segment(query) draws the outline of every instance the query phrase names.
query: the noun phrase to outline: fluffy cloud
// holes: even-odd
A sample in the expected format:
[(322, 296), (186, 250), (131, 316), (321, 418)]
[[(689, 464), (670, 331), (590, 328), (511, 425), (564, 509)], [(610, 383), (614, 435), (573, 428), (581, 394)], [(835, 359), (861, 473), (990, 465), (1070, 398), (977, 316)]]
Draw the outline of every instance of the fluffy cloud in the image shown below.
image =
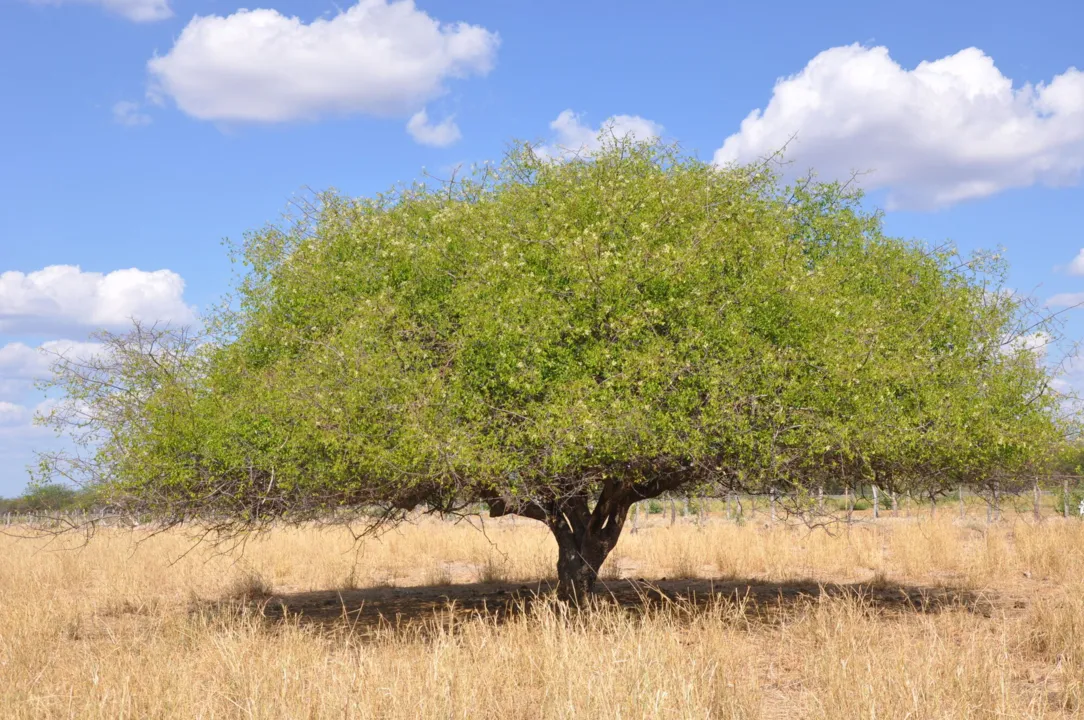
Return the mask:
[(49, 376), (52, 363), (61, 356), (74, 360), (87, 359), (102, 351), (102, 346), (98, 343), (69, 340), (50, 340), (37, 347), (33, 347), (20, 342), (13, 342), (0, 347), (0, 398), (14, 396), (28, 389), (35, 381), (45, 379)]
[(140, 104), (132, 101), (121, 101), (114, 104), (112, 111), (114, 121), (119, 124), (131, 127), (141, 126), (150, 124), (151, 120), (150, 116), (141, 110)]
[(1069, 274), (1079, 276), (1084, 275), (1084, 249), (1081, 249), (1077, 255), (1075, 256), (1066, 269)]
[(183, 302), (184, 281), (179, 275), (169, 270), (145, 271), (134, 269), (117, 270), (107, 274), (82, 271), (78, 266), (58, 265), (27, 273), (12, 271), (0, 273), (0, 332), (16, 332), (39, 333), (43, 331), (76, 327), (117, 327), (127, 325), (132, 318), (150, 321), (185, 323), (195, 321), (195, 312)]
[(437, 124), (432, 124), (429, 120), (427, 113), (424, 109), (412, 115), (407, 124), (407, 130), (414, 140), (420, 144), (438, 147), (446, 147), (458, 141), (461, 137), (460, 131), (453, 117), (449, 117)]
[(1033, 333), (1017, 336), (1006, 341), (1002, 348), (1003, 352), (1009, 353), (1028, 352), (1036, 353), (1039, 357), (1044, 358), (1047, 354), (1049, 346), (1054, 342), (1054, 338), (1048, 333), (1039, 331)]
[(442, 24), (414, 6), (413, 0), (364, 0), (332, 17), (307, 23), (271, 9), (241, 10), (227, 16), (195, 16), (184, 29), (168, 53), (151, 59), (147, 66), (156, 90), (173, 99), (186, 114), (205, 120), (273, 122), (315, 118), (322, 115), (358, 113), (393, 116), (405, 115), (445, 92), (446, 79), (488, 74), (493, 65), (500, 38), (484, 28), (466, 23)]
[(4, 401), (0, 401), (0, 427), (11, 427), (26, 424), (31, 416), (31, 411), (24, 406)]
[(873, 170), (862, 179), (866, 188), (888, 188), (890, 207), (935, 208), (1032, 184), (1061, 185), (1077, 181), (1084, 166), (1084, 74), (1073, 67), (1044, 84), (1015, 87), (983, 52), (973, 47), (907, 71), (890, 58), (887, 48), (854, 45), (829, 49), (814, 57), (799, 74), (778, 80), (766, 109), (753, 111), (715, 154), (716, 164), (754, 161), (778, 151), (793, 137), (785, 155), (798, 173), (813, 168), (823, 177), (842, 178), (854, 171)]
[(599, 149), (601, 144), (600, 135), (604, 129), (619, 138), (629, 137), (641, 141), (648, 141), (659, 137), (663, 131), (663, 126), (639, 116), (617, 115), (609, 117), (597, 128), (593, 128), (583, 123), (579, 115), (567, 108), (549, 125), (555, 134), (554, 142), (534, 147), (534, 151), (538, 154), (547, 157), (568, 157), (578, 154), (588, 154)]
[(43, 4), (59, 5), (70, 4), (97, 5), (109, 12), (120, 15), (134, 22), (150, 22), (162, 20), (172, 17), (173, 14), (168, 0), (31, 0)]
[(1078, 292), (1076, 293), (1060, 293), (1053, 296), (1048, 299), (1045, 304), (1048, 307), (1071, 307), (1084, 304), (1084, 292)]

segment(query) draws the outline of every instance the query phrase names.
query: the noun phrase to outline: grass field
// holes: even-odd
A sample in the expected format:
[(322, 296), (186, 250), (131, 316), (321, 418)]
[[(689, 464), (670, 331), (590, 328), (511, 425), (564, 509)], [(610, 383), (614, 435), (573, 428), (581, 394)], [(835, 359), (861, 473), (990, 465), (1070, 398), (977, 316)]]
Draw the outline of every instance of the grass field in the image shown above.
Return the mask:
[(657, 515), (623, 539), (602, 573), (614, 599), (589, 612), (571, 614), (545, 600), (530, 600), (552, 574), (555, 547), (547, 532), (531, 521), (419, 522), (357, 545), (345, 529), (281, 529), (251, 541), (240, 551), (222, 555), (175, 531), (148, 538), (145, 531), (103, 530), (82, 548), (74, 537), (50, 542), (0, 536), (0, 718), (708, 718), (721, 717), (854, 718), (1075, 717), (1084, 714), (1084, 522), (1049, 518), (1037, 524), (1026, 514), (1008, 514), (1000, 524), (943, 511), (936, 517), (884, 518), (824, 532), (754, 520), (739, 526), (716, 517), (702, 526)]

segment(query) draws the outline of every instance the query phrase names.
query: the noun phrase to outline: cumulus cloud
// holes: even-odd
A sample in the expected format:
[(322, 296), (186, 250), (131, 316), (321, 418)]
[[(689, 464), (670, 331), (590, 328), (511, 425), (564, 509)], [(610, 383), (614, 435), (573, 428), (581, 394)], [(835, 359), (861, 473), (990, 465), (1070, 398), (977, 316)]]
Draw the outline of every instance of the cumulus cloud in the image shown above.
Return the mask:
[(1016, 87), (980, 49), (972, 48), (907, 70), (893, 60), (885, 47), (850, 46), (832, 48), (817, 55), (797, 74), (778, 80), (766, 108), (752, 111), (715, 154), (716, 164), (756, 161), (787, 146), (786, 157), (798, 173), (813, 168), (824, 178), (845, 178), (855, 171), (873, 170), (863, 178), (864, 187), (889, 189), (889, 208), (931, 209), (990, 195), (1011, 188), (1042, 184), (1054, 186), (1077, 182), (1084, 167), (1084, 74), (1073, 67), (1046, 83)]
[(567, 108), (549, 125), (550, 129), (554, 131), (555, 136), (552, 143), (537, 146), (533, 148), (534, 152), (542, 156), (556, 158), (570, 157), (579, 154), (589, 154), (599, 149), (601, 145), (600, 135), (605, 130), (618, 138), (628, 138), (643, 141), (648, 141), (658, 138), (663, 133), (663, 126), (639, 116), (619, 115), (611, 116), (601, 123), (599, 127), (593, 128), (583, 123), (580, 115)]
[(420, 144), (438, 147), (446, 147), (461, 139), (461, 132), (451, 116), (436, 124), (431, 123), (425, 110), (423, 109), (412, 116), (407, 124), (407, 129), (412, 138)]
[(150, 22), (162, 20), (172, 17), (173, 13), (168, 0), (31, 0), (39, 4), (62, 5), (71, 5), (75, 4), (99, 6), (109, 12), (120, 15), (133, 22)]
[(362, 0), (330, 18), (306, 22), (271, 9), (241, 10), (227, 16), (196, 16), (187, 24), (168, 53), (153, 58), (147, 63), (154, 91), (171, 98), (183, 112), (203, 120), (273, 122), (315, 118), (323, 115), (355, 113), (402, 117), (445, 92), (447, 79), (487, 74), (493, 66), (499, 41), (497, 34), (465, 22), (442, 23), (415, 7), (413, 0)]
[(77, 327), (118, 327), (126, 325), (133, 319), (164, 322), (189, 323), (195, 320), (195, 310), (183, 302), (184, 280), (171, 270), (145, 271), (132, 268), (105, 273), (82, 271), (78, 266), (56, 265), (28, 273), (13, 271), (0, 273), (0, 332), (15, 332), (38, 333), (49, 330)]
[(1084, 304), (1084, 292), (1078, 292), (1076, 293), (1062, 293), (1056, 294), (1048, 299), (1045, 304), (1048, 307), (1071, 307)]
[(12, 397), (29, 389), (36, 380), (48, 379), (52, 364), (60, 357), (78, 361), (88, 359), (102, 352), (102, 345), (98, 343), (64, 339), (47, 341), (36, 347), (20, 342), (13, 342), (0, 347), (0, 398)]
[(143, 112), (139, 103), (128, 101), (120, 101), (115, 103), (112, 109), (112, 113), (114, 121), (119, 124), (131, 127), (141, 126), (150, 124), (152, 119), (147, 113)]
[(1084, 249), (1081, 249), (1066, 268), (1067, 274), (1079, 276), (1084, 275)]
[(32, 413), (29, 409), (24, 406), (9, 402), (4, 401), (0, 401), (0, 427), (11, 427), (26, 424), (31, 417)]
[(1047, 354), (1049, 346), (1054, 342), (1053, 336), (1048, 333), (1041, 331), (1017, 336), (1010, 339), (1002, 346), (1002, 351), (1008, 353), (1031, 352), (1036, 353), (1040, 358), (1044, 358)]

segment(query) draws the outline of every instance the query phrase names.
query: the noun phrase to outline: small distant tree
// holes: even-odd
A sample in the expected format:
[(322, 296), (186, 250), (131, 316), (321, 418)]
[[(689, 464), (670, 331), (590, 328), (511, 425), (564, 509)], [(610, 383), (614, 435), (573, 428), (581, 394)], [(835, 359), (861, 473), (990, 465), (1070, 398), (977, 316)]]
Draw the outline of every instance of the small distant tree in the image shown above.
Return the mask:
[(935, 489), (1034, 467), (1064, 430), (1042, 358), (1017, 340), (1031, 325), (1018, 297), (999, 290), (1005, 266), (994, 254), (961, 259), (954, 252), (885, 236), (879, 214), (862, 210), (859, 193), (838, 184), (809, 181), (783, 187), (767, 165), (718, 168), (683, 155), (671, 146), (610, 140), (598, 154), (556, 162), (516, 145), (497, 169), (483, 168), (467, 178), (358, 200), (324, 193), (291, 224), (250, 234), (238, 251), (247, 268), (230, 305), (208, 318), (206, 337), (139, 325), (128, 335), (101, 335), (107, 351), (85, 363), (61, 358), (52, 384), (68, 397), (45, 421), (81, 433), (87, 453), (43, 457), (43, 472), (95, 482), (111, 505), (173, 523), (200, 521), (224, 532), (248, 532), (272, 524), (338, 517), (376, 530), (419, 508), (450, 514), (484, 501), (492, 517), (513, 513), (544, 522), (557, 540), (558, 594), (574, 602), (588, 592), (621, 533), (631, 504), (670, 492), (775, 489), (799, 500), (820, 485), (875, 483), (884, 490)]

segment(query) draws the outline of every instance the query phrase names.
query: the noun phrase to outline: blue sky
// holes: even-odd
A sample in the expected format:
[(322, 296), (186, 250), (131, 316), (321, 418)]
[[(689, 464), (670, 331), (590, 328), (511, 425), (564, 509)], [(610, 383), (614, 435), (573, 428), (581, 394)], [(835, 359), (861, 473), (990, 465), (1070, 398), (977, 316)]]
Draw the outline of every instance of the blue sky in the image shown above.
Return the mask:
[[(885, 221), (891, 233), (970, 248), (1005, 246), (1011, 266), (1011, 285), (1055, 309), (1084, 298), (1084, 233), (1084, 73), (1084, 3), (932, 2), (890, 3), (554, 2), (543, 4), (504, 0), (333, 3), (255, 0), (248, 12), (224, 0), (7, 0), (0, 4), (0, 97), (0, 349), (0, 496), (21, 492), (34, 451), (55, 442), (29, 420), (42, 398), (29, 384), (43, 369), (39, 348), (80, 350), (94, 327), (119, 328), (128, 316), (187, 323), (228, 288), (231, 267), (219, 242), (277, 219), (292, 196), (308, 187), (366, 195), (419, 176), (423, 167), (438, 175), (458, 164), (497, 158), (511, 138), (538, 140), (553, 148), (581, 146), (609, 117), (624, 131), (676, 140), (703, 158), (723, 162), (755, 159), (797, 133), (788, 151), (794, 168), (816, 167), (824, 177), (865, 169), (871, 202), (890, 208)], [(1068, 332), (1081, 338), (1084, 326), (1069, 312)]]

